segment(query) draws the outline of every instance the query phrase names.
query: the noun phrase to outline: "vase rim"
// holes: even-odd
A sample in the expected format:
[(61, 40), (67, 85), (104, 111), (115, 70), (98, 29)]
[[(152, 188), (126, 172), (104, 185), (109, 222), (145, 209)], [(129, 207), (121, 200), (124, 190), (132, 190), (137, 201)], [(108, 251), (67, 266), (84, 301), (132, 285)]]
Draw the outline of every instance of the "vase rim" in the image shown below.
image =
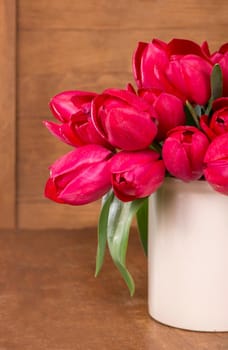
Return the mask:
[(221, 195), (221, 194), (216, 192), (209, 184), (206, 180), (203, 179), (199, 180), (195, 180), (187, 182), (177, 178), (173, 177), (166, 177), (164, 182), (162, 186), (160, 187), (163, 187), (163, 185), (170, 187), (171, 186), (175, 186), (175, 188), (179, 188), (184, 190), (199, 191), (205, 191), (209, 192), (216, 193), (219, 195)]

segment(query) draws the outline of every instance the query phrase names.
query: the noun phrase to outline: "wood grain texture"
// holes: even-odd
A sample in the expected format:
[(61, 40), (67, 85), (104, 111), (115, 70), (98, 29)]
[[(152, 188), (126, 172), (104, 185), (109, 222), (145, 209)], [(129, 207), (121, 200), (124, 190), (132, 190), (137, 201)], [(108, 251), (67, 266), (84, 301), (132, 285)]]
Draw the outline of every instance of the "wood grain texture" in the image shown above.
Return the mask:
[(103, 0), (72, 1), (48, 0), (33, 1), (29, 0), (18, 0), (18, 32), (19, 36), (18, 49), (18, 130), (19, 148), (18, 171), (18, 193), (19, 227), (24, 228), (64, 227), (68, 228), (88, 226), (95, 224), (97, 214), (99, 209), (97, 203), (84, 207), (75, 208), (57, 205), (48, 201), (43, 198), (43, 188), (48, 174), (47, 167), (57, 158), (71, 148), (65, 146), (51, 136), (43, 127), (42, 120), (52, 118), (48, 109), (48, 102), (51, 97), (60, 91), (73, 89), (88, 90), (99, 92), (108, 87), (116, 87), (123, 88), (129, 81), (133, 81), (131, 70), (131, 57), (138, 41), (150, 41), (154, 36), (168, 41), (173, 37), (184, 37), (201, 42), (207, 38), (213, 51), (221, 44), (227, 41), (228, 2), (226, 0), (210, 1), (186, 0), (185, 2), (162, 0), (132, 0), (111, 2)]
[(16, 62), (15, 57), (15, 32), (16, 28), (15, 5), (15, 0), (2, 0), (0, 3), (0, 56), (0, 108), (1, 112), (0, 117), (0, 167), (1, 171), (0, 178), (0, 228), (13, 228), (15, 225), (15, 66)]
[[(136, 295), (131, 299), (123, 282), (108, 255), (101, 275), (96, 280), (93, 276), (95, 262), (96, 238), (95, 229), (88, 230), (68, 231), (25, 231), (18, 234), (0, 232), (1, 253), (0, 258), (0, 286), (1, 290), (0, 305), (0, 349), (5, 350), (108, 350), (142, 350), (146, 349), (161, 350), (228, 350), (228, 333), (211, 333), (189, 332), (161, 325), (149, 317), (147, 311), (147, 271), (146, 260), (135, 232), (131, 233), (129, 245), (128, 266), (134, 277), (136, 284)], [(208, 309), (208, 318), (213, 316)]]
[[(115, 3), (104, 0), (87, 0), (86, 2), (65, 0), (63, 5), (62, 1), (50, 0), (40, 0), (39, 2), (28, 0), (20, 0), (20, 11), (19, 26), (24, 30), (44, 30), (48, 29), (69, 30), (88, 30), (112, 29), (116, 31), (138, 29), (142, 31), (149, 29), (152, 37), (165, 30), (170, 31), (169, 36), (173, 36), (172, 32), (176, 34), (179, 29), (183, 30), (179, 36), (185, 34), (189, 28), (191, 29), (189, 35), (195, 36), (204, 35), (206, 38), (212, 35), (216, 36), (215, 29), (214, 31), (206, 25), (215, 26), (215, 18), (219, 23), (216, 22), (216, 29), (226, 28), (227, 22), (227, 3), (223, 0), (219, 0), (215, 2), (211, 0), (188, 0), (181, 3), (176, 0), (116, 0)], [(199, 29), (203, 29), (203, 33), (199, 33)]]

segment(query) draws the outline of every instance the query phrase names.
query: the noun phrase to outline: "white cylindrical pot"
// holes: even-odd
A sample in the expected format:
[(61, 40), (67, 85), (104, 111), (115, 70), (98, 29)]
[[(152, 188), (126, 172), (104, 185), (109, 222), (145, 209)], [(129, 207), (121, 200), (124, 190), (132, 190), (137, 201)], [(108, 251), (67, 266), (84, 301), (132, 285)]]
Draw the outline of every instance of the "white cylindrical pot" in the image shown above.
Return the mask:
[(167, 325), (190, 330), (205, 331), (228, 331), (228, 196), (217, 193), (210, 187), (206, 181), (197, 181), (186, 183), (172, 178), (168, 178), (159, 190), (149, 198), (149, 232), (148, 255), (149, 290), (148, 294), (150, 315), (156, 320)]

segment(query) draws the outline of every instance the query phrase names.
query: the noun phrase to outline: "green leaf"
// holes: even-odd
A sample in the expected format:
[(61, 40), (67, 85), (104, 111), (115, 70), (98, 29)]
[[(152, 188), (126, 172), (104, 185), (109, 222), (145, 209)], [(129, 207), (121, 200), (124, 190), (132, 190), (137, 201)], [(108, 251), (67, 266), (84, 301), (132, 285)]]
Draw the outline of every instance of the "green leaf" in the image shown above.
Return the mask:
[(159, 153), (160, 154), (161, 154), (162, 148), (162, 146), (158, 143), (154, 142), (148, 147), (151, 149)]
[(213, 101), (218, 98), (222, 97), (223, 91), (223, 77), (221, 68), (219, 64), (215, 64), (212, 71), (211, 76), (211, 97), (210, 99), (205, 113), (206, 113), (208, 116), (211, 110)]
[(193, 118), (192, 119), (192, 115), (189, 110), (187, 106), (185, 104), (184, 109), (184, 110), (186, 117), (186, 124), (192, 126), (196, 126), (196, 124)]
[(114, 196), (112, 191), (111, 190), (108, 194), (103, 197), (101, 210), (98, 223), (98, 238), (97, 249), (96, 262), (96, 266), (95, 277), (98, 276), (103, 264), (106, 246), (107, 236), (107, 230), (108, 218), (109, 208), (112, 200)]
[(121, 274), (127, 285), (131, 296), (134, 294), (135, 288), (134, 282), (132, 277), (126, 267), (126, 255), (128, 243), (129, 235), (129, 231), (132, 220), (134, 216), (142, 204), (145, 199), (140, 199), (130, 202), (125, 203), (121, 201), (114, 196), (110, 205), (109, 210), (107, 230), (107, 237), (109, 249), (112, 258), (116, 266)]
[(204, 109), (204, 107), (200, 105), (197, 104), (197, 106), (196, 104), (194, 108), (197, 115), (197, 116), (202, 117), (200, 116), (204, 113), (202, 112)]
[(191, 105), (189, 101), (186, 101), (185, 105), (187, 113), (186, 115), (188, 120), (188, 118), (191, 118), (192, 120), (192, 122), (189, 122), (189, 120), (186, 121), (188, 121), (188, 125), (194, 125), (198, 127), (199, 129), (199, 122), (198, 117), (196, 111), (192, 105)]
[(222, 72), (221, 68), (219, 64), (215, 64), (212, 71), (211, 78), (211, 98), (214, 100), (220, 97), (222, 97), (223, 89), (223, 79)]
[(147, 255), (148, 236), (148, 198), (149, 197), (145, 198), (143, 203), (136, 213), (138, 229), (139, 230), (140, 240), (144, 250), (146, 257)]

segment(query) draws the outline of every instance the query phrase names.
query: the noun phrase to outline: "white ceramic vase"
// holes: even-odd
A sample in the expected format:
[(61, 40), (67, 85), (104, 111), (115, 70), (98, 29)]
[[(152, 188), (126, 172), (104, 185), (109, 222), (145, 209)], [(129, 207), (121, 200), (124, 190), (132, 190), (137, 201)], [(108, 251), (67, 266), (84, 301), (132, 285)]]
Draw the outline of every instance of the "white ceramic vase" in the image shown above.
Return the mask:
[(164, 184), (155, 194), (150, 197), (149, 206), (149, 232), (148, 255), (149, 290), (148, 294), (150, 315), (158, 321), (167, 325), (190, 330), (203, 331), (228, 331), (228, 196), (217, 193), (204, 181), (197, 181), (186, 183), (168, 177)]

